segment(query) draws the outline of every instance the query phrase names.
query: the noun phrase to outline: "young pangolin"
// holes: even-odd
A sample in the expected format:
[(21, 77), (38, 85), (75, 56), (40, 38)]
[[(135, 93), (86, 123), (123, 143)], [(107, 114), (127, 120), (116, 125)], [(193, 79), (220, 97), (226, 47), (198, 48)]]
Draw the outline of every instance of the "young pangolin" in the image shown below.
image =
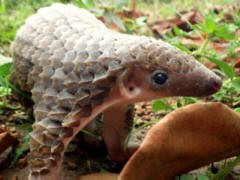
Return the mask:
[(54, 4), (49, 7), (40, 9), (37, 14), (30, 17), (17, 33), (13, 46), (14, 65), (11, 76), (11, 80), (15, 86), (24, 91), (31, 92), (32, 96), (35, 121), (31, 135), (29, 163), (30, 169), (29, 179), (58, 180), (64, 151), (71, 140), (82, 128), (99, 114), (103, 112), (104, 124), (104, 138), (109, 154), (118, 161), (123, 161), (118, 153), (122, 153), (121, 144), (129, 131), (125, 119), (126, 112), (130, 104), (141, 101), (147, 101), (158, 98), (173, 96), (205, 96), (216, 92), (221, 86), (221, 80), (212, 72), (199, 63), (192, 57), (162, 41), (143, 36), (127, 35), (112, 31), (106, 28), (104, 24), (98, 20), (89, 12), (71, 5)]

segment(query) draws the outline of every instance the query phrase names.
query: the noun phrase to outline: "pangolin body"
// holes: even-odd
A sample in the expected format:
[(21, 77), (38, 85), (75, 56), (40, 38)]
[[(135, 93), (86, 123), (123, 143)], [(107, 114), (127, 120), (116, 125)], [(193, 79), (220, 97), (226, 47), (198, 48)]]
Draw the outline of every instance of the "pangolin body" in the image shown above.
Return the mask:
[(192, 57), (180, 51), (163, 41), (143, 36), (126, 35), (107, 29), (103, 23), (98, 20), (89, 12), (71, 5), (54, 4), (49, 7), (40, 9), (36, 14), (30, 17), (17, 33), (13, 46), (14, 65), (11, 75), (11, 80), (15, 86), (32, 94), (35, 121), (31, 135), (29, 164), (30, 168), (29, 179), (59, 179), (59, 174), (64, 151), (71, 139), (90, 121), (102, 112), (105, 116), (104, 123), (112, 125), (116, 130), (104, 126), (105, 141), (110, 154), (117, 156), (119, 142), (113, 137), (120, 134), (119, 141), (124, 140), (128, 131), (122, 114), (126, 113), (128, 105), (139, 101), (143, 101), (170, 96), (202, 96), (211, 94), (217, 91), (221, 85), (220, 79), (213, 73), (199, 63)]

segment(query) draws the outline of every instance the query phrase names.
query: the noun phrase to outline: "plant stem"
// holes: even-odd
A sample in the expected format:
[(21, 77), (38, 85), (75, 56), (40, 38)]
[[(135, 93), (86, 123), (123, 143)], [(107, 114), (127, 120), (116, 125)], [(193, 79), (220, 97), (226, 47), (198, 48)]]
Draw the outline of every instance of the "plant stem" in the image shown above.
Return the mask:
[(234, 167), (235, 166), (240, 162), (240, 155), (236, 157), (237, 158), (227, 164), (226, 167), (214, 176), (210, 179), (212, 180), (216, 180), (223, 179), (227, 174), (231, 172), (231, 171)]
[(201, 47), (196, 51), (191, 54), (195, 55), (199, 55), (203, 53), (205, 51), (208, 44), (210, 40), (209, 38), (206, 38), (203, 43)]
[(131, 0), (132, 16), (135, 18), (136, 16), (136, 5), (135, 0)]
[(111, 12), (113, 13), (114, 5), (114, 0), (109, 0)]

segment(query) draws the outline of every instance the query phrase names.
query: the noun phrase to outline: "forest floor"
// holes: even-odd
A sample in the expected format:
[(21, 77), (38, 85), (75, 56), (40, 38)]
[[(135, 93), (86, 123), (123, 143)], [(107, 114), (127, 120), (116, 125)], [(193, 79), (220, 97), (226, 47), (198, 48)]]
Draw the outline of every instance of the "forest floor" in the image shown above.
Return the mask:
[[(63, 3), (72, 3), (76, 5), (90, 10), (98, 16), (109, 28), (129, 34), (145, 35), (164, 40), (184, 51), (189, 54), (193, 55), (201, 62), (221, 76), (223, 80), (223, 87), (218, 93), (210, 97), (200, 99), (189, 97), (175, 98), (171, 98), (149, 102), (139, 103), (135, 105), (135, 120), (129, 143), (141, 143), (141, 142), (149, 128), (157, 122), (165, 115), (170, 112), (185, 105), (202, 101), (219, 101), (229, 106), (237, 112), (240, 112), (240, 44), (239, 40), (240, 36), (240, 1), (211, 0), (199, 1), (188, 0), (182, 1), (178, 0), (169, 2), (147, 1), (137, 1), (135, 6), (126, 2), (122, 4), (117, 1), (113, 4), (109, 2), (105, 4), (95, 4), (90, 0), (86, 0), (70, 1), (64, 0)], [(43, 1), (36, 1), (22, 0), (21, 3), (14, 1), (6, 1), (2, 0), (0, 3), (0, 153), (1, 148), (5, 150), (0, 154), (0, 179), (15, 180), (13, 179), (24, 180), (28, 172), (27, 163), (27, 155), (29, 151), (29, 134), (32, 130), (31, 126), (34, 121), (29, 108), (24, 108), (12, 92), (14, 87), (11, 86), (8, 80), (8, 76), (12, 65), (11, 56), (10, 45), (14, 38), (16, 31), (24, 22), (27, 17), (35, 12), (39, 8), (58, 1), (51, 0)], [(62, 176), (67, 180), (81, 174), (87, 174), (95, 172), (120, 172), (123, 166), (110, 160), (107, 154), (105, 146), (100, 137), (90, 132), (82, 131), (70, 144), (65, 154), (65, 158), (63, 164)], [(211, 179), (212, 174), (216, 174), (227, 166), (230, 159), (215, 163), (178, 177), (182, 180), (193, 179), (199, 174), (203, 175), (203, 179)], [(228, 174), (224, 179), (240, 179), (240, 165), (236, 165)], [(97, 141), (98, 147), (94, 146), (89, 142), (89, 138), (93, 141)]]

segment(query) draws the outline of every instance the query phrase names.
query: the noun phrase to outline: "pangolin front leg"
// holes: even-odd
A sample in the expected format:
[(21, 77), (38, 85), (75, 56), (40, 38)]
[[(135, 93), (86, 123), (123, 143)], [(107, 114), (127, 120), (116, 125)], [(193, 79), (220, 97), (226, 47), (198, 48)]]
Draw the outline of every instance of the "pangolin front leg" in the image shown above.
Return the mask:
[[(46, 117), (40, 121), (36, 121), (34, 125), (33, 124), (34, 129), (31, 134), (30, 149), (31, 150), (29, 163), (30, 167), (30, 172), (29, 179), (33, 180), (37, 179), (52, 180), (58, 180), (60, 175), (59, 173), (61, 169), (61, 165), (64, 154), (64, 150), (67, 146), (73, 137), (75, 129), (74, 127), (66, 127), (62, 125), (61, 120), (67, 119), (71, 119), (71, 122), (75, 123), (70, 125), (73, 126), (81, 122), (75, 118), (72, 112), (68, 113), (60, 108), (55, 108), (50, 110), (50, 115)], [(34, 112), (38, 112), (40, 108), (36, 108)]]
[[(39, 88), (40, 83), (36, 83), (37, 88), (33, 88), (32, 92), (32, 96), (35, 102), (40, 102), (35, 104), (34, 109), (34, 115), (36, 120), (33, 126), (33, 132), (31, 133), (30, 150), (31, 150), (29, 162), (30, 168), (30, 172), (29, 179), (33, 180), (37, 179), (52, 180), (59, 179), (59, 174), (64, 153), (64, 151), (72, 139), (82, 128), (99, 114), (113, 104), (116, 104), (121, 101), (122, 97), (119, 93), (119, 86), (113, 86), (110, 91), (105, 86), (104, 91), (97, 91), (96, 87), (87, 93), (88, 94), (83, 100), (83, 96), (79, 96), (79, 100), (75, 101), (78, 106), (76, 109), (69, 109), (64, 105), (74, 102), (70, 95), (65, 90), (59, 97), (54, 92), (56, 88), (52, 89), (50, 87), (44, 88)], [(83, 91), (87, 86), (81, 89), (77, 91)]]
[(131, 130), (133, 122), (134, 114), (134, 105), (130, 104), (130, 105), (121, 104), (123, 105), (118, 105), (111, 107), (107, 109), (103, 112), (103, 120), (104, 124), (103, 131), (103, 136), (107, 149), (108, 153), (112, 160), (119, 162), (123, 162), (127, 160), (130, 156), (128, 152), (126, 139), (128, 136)]
[(135, 112), (134, 108), (134, 104), (126, 105), (127, 104), (123, 104), (110, 107), (107, 109), (85, 127), (83, 129), (92, 134), (98, 135), (96, 136), (90, 136), (87, 134), (83, 134), (84, 140), (93, 147), (100, 148), (103, 139), (106, 146), (107, 151), (111, 159), (117, 162), (121, 163), (127, 160), (131, 155), (132, 151), (136, 150), (138, 145), (131, 147), (128, 146), (127, 137), (130, 135), (133, 123), (134, 113)]

